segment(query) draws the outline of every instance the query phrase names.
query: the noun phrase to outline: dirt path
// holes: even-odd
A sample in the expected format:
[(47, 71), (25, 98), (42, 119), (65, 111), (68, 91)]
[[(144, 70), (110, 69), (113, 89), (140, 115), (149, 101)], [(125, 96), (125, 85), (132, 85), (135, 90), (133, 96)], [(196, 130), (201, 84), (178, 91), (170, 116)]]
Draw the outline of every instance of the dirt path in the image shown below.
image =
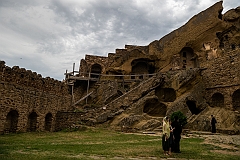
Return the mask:
[(197, 137), (204, 138), (204, 144), (210, 144), (214, 146), (218, 147), (221, 149), (217, 149), (210, 151), (213, 152), (219, 153), (223, 154), (238, 155), (240, 156), (240, 135), (232, 135), (218, 134), (220, 133), (213, 134), (209, 132), (189, 131), (191, 132), (189, 132), (183, 135), (183, 138), (193, 137)]

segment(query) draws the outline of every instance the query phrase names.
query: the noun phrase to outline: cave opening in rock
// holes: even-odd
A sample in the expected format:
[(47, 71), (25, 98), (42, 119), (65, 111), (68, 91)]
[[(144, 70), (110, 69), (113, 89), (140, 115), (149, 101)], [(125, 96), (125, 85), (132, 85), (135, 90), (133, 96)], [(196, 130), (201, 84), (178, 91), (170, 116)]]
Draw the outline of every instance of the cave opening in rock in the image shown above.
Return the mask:
[(196, 106), (196, 102), (191, 100), (188, 100), (186, 103), (188, 107), (191, 112), (191, 113), (196, 115), (200, 113), (200, 111)]
[(47, 131), (51, 131), (52, 123), (52, 115), (53, 114), (49, 113), (45, 116), (45, 130)]
[[(139, 75), (139, 77), (137, 78), (141, 79), (146, 78), (142, 75), (147, 74), (151, 74), (155, 72), (155, 68), (153, 64), (155, 62), (153, 61), (148, 59), (140, 58), (141, 59), (136, 59), (131, 62), (132, 69), (131, 74), (135, 75)], [(135, 79), (135, 77), (130, 77), (133, 79)]]
[(4, 132), (9, 133), (15, 133), (17, 130), (18, 119), (19, 115), (17, 111), (15, 110), (10, 111), (8, 114), (7, 114), (5, 126)]
[(159, 87), (157, 87), (155, 91), (156, 96), (159, 98), (159, 101), (170, 102), (172, 102), (176, 100), (176, 91), (172, 88), (161, 88), (161, 86)]
[(29, 115), (28, 120), (28, 124), (27, 131), (32, 132), (36, 131), (37, 127), (37, 116), (36, 112), (33, 112)]
[(224, 96), (220, 93), (214, 93), (212, 96), (212, 101), (211, 106), (214, 107), (224, 107)]
[(150, 99), (148, 100), (147, 100), (143, 108), (143, 112), (146, 113), (151, 116), (156, 117), (164, 117), (166, 115), (167, 107), (166, 105), (160, 102), (156, 99)]

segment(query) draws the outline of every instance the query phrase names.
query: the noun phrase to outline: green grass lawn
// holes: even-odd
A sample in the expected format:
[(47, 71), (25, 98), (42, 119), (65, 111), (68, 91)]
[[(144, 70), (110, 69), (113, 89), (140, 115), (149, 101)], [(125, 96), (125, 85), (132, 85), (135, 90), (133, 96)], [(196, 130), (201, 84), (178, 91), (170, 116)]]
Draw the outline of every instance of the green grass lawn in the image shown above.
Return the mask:
[[(44, 132), (24, 133), (0, 135), (0, 160), (40, 160), (44, 159), (48, 160), (53, 159), (55, 160), (60, 159), (64, 160), (81, 159), (85, 160), (94, 159), (149, 159), (151, 158), (156, 159), (167, 158), (163, 154), (161, 146), (161, 136), (146, 135), (128, 134), (101, 129), (88, 129), (84, 131), (64, 132)], [(236, 160), (240, 158), (237, 156), (211, 152), (211, 150), (215, 149), (213, 145), (208, 145), (201, 143), (205, 140), (198, 138), (183, 138), (181, 141), (181, 149), (182, 153), (174, 153), (169, 157), (179, 159), (207, 159), (216, 160), (228, 159)]]

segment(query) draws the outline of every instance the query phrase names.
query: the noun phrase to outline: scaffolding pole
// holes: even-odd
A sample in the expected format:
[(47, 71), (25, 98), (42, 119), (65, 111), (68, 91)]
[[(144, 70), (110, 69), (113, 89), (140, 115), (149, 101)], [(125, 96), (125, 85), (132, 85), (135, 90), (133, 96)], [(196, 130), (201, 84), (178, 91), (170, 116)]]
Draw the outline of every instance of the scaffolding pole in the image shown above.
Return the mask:
[[(89, 71), (88, 80), (87, 90), (87, 94), (88, 96), (89, 89), (90, 77), (91, 73), (90, 75), (91, 71), (92, 70)], [(88, 97), (86, 97), (86, 103), (87, 105), (87, 101)]]

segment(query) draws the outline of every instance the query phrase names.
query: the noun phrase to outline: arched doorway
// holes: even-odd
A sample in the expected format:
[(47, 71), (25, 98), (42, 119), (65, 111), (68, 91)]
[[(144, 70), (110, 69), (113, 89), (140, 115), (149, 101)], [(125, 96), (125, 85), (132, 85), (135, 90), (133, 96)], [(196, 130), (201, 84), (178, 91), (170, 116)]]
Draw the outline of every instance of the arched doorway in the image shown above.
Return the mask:
[(102, 69), (101, 65), (97, 64), (93, 64), (91, 67), (91, 76), (89, 77), (94, 78), (99, 78), (102, 71)]
[(49, 113), (45, 116), (45, 130), (47, 131), (51, 131), (52, 123), (52, 115), (53, 114)]
[(36, 112), (33, 112), (29, 115), (28, 120), (28, 124), (27, 131), (32, 132), (36, 131), (37, 127), (37, 116)]
[(186, 103), (188, 107), (191, 112), (191, 113), (196, 115), (200, 113), (200, 111), (196, 106), (196, 102), (191, 100), (188, 100)]
[(240, 89), (239, 89), (235, 91), (232, 96), (232, 103), (234, 110), (239, 111), (240, 111)]
[(189, 47), (184, 47), (180, 52), (180, 60), (182, 64), (182, 69), (189, 69), (196, 68), (198, 66), (197, 63), (197, 56), (195, 56), (193, 49)]
[(5, 134), (6, 133), (15, 133), (17, 130), (18, 119), (19, 115), (17, 111), (15, 110), (10, 111), (7, 115), (6, 120), (5, 126), (4, 129)]
[(167, 107), (165, 104), (161, 103), (156, 99), (150, 99), (148, 100), (147, 100), (143, 108), (143, 112), (146, 113), (151, 116), (156, 117), (164, 117), (166, 115)]
[[(131, 73), (135, 75), (139, 75), (138, 77), (139, 79), (143, 79), (144, 78), (143, 75), (146, 74), (150, 74), (154, 73), (155, 69), (154, 64), (153, 66), (154, 61), (147, 59), (142, 58), (140, 59), (136, 59), (131, 62), (132, 69)], [(134, 75), (132, 78), (133, 79), (135, 79)]]
[(224, 96), (220, 93), (214, 93), (212, 96), (212, 101), (211, 106), (214, 107), (224, 107)]

